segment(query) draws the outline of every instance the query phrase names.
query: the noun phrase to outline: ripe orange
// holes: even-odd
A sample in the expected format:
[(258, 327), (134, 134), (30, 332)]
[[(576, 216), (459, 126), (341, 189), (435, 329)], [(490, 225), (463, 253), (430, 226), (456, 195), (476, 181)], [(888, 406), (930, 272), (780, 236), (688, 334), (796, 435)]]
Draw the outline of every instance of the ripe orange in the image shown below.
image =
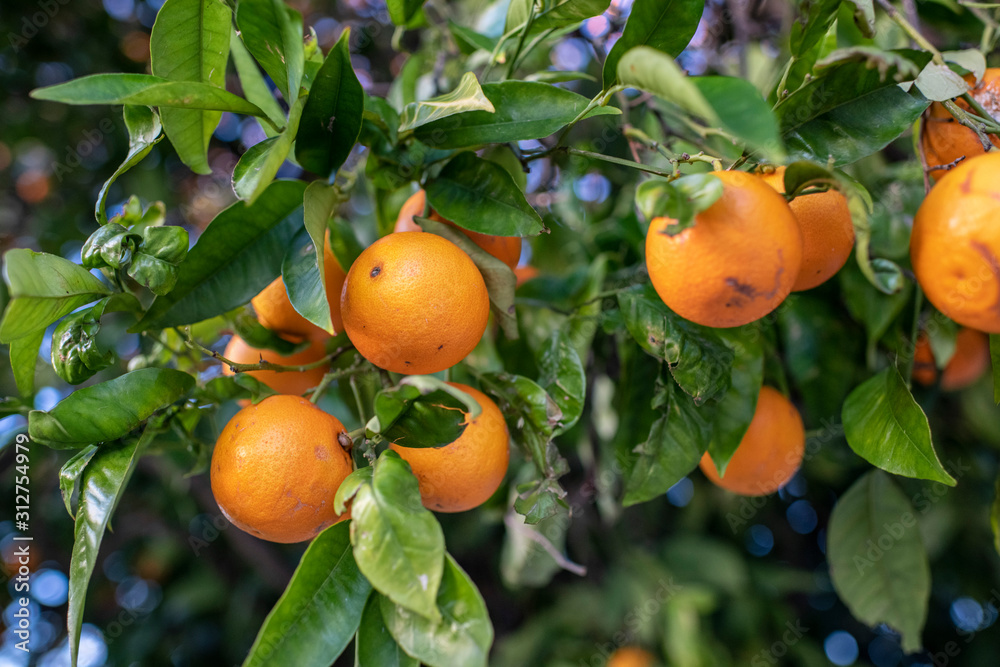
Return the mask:
[[(928, 168), (948, 164), (963, 156), (968, 159), (984, 153), (982, 144), (974, 131), (956, 121), (941, 103), (935, 102), (931, 106), (924, 124), (921, 141)], [(975, 100), (995, 118), (1000, 118), (1000, 68), (988, 68), (985, 72), (983, 80), (977, 85), (972, 74), (966, 75), (965, 80), (973, 87), (970, 93)], [(948, 171), (937, 169), (929, 173), (936, 180), (942, 178)], [(960, 98), (955, 104), (967, 111), (971, 108)], [(996, 135), (991, 135), (991, 141), (996, 146), (1000, 146), (1000, 138)]]
[(720, 478), (710, 455), (706, 452), (700, 462), (701, 471), (717, 486), (744, 496), (768, 495), (780, 489), (795, 473), (801, 465), (804, 454), (805, 437), (803, 423), (799, 413), (793, 404), (781, 393), (765, 385), (760, 392), (754, 415), (748, 429), (726, 468), (724, 476)]
[[(832, 189), (825, 192), (799, 196), (792, 200), (789, 205), (798, 223), (803, 243), (802, 263), (792, 291), (803, 291), (820, 285), (834, 275), (848, 260), (854, 245), (854, 229), (846, 197), (838, 191)], [(768, 184), (780, 193), (784, 193), (784, 179), (785, 167), (779, 167), (775, 172), (761, 176)]]
[(647, 651), (638, 647), (630, 646), (617, 649), (608, 659), (607, 663), (607, 667), (653, 667), (655, 664), (655, 657)]
[(1000, 227), (997, 223), (1000, 218), (1000, 152), (992, 152), (965, 161), (943, 177), (925, 198), (915, 217), (911, 234), (910, 253), (913, 270), (929, 301), (946, 316), (967, 327), (990, 333), (1000, 333)]
[[(504, 262), (512, 269), (516, 267), (520, 258), (522, 241), (520, 237), (512, 237), (488, 235), (460, 228), (453, 223), (444, 219), (435, 212), (431, 211), (429, 218), (456, 227), (478, 246), (489, 254)], [(423, 231), (414, 221), (414, 217), (423, 215), (426, 203), (426, 196), (424, 190), (419, 190), (406, 201), (400, 211), (393, 232)]]
[(437, 235), (414, 232), (400, 232), (382, 237), (362, 252), (350, 269), (342, 291), (341, 308), (345, 331), (360, 354), (377, 366), (397, 373), (426, 374), (441, 371), (461, 361), (477, 345), (486, 328), (489, 312), (489, 297), (483, 277), (469, 256), (452, 243)]
[[(311, 339), (309, 347), (300, 352), (285, 356), (280, 355), (275, 352), (252, 347), (239, 336), (233, 335), (222, 356), (236, 363), (250, 364), (260, 363), (261, 359), (280, 365), (295, 366), (310, 364), (323, 358), (326, 354), (324, 341), (319, 339)], [(300, 395), (307, 390), (318, 385), (328, 368), (327, 364), (304, 371), (249, 371), (248, 373), (278, 393)], [(228, 365), (223, 364), (223, 374), (228, 376), (235, 375)]]
[(673, 236), (666, 235), (665, 230), (675, 220), (657, 217), (651, 222), (646, 239), (646, 263), (652, 284), (667, 306), (686, 319), (710, 327), (735, 327), (757, 320), (775, 309), (790, 292), (798, 276), (802, 260), (802, 239), (795, 217), (783, 197), (758, 176), (746, 172), (723, 171), (712, 173), (722, 180), (724, 189), (722, 197), (710, 207), (696, 216), (694, 225)]
[(334, 496), (343, 480), (352, 472), (351, 458), (338, 441), (338, 434), (347, 432), (340, 421), (299, 396), (276, 395), (242, 409), (227, 423), (216, 444), (210, 468), (212, 491), (222, 512), (235, 526), (253, 535), (272, 542), (291, 543), (309, 540), (328, 526), (348, 516), (334, 512)]
[(439, 512), (460, 512), (479, 506), (492, 496), (504, 479), (509, 464), (509, 434), (502, 413), (494, 402), (482, 392), (463, 384), (449, 383), (471, 395), (482, 408), (481, 415), (469, 423), (460, 437), (446, 446), (435, 448), (409, 448), (397, 442), (389, 446), (409, 463), (418, 480), (423, 506)]
[[(955, 351), (941, 374), (941, 388), (946, 391), (954, 391), (973, 385), (990, 366), (991, 361), (988, 336), (982, 332), (967, 328), (962, 328), (957, 333)], [(914, 352), (914, 363), (912, 375), (914, 381), (924, 386), (930, 386), (937, 380), (938, 372), (936, 361), (927, 336), (921, 333), (917, 340)]]
[[(327, 332), (312, 323), (296, 311), (289, 300), (283, 279), (279, 276), (255, 297), (250, 301), (260, 322), (265, 327), (281, 334), (303, 337), (328, 337)], [(327, 240), (324, 250), (324, 278), (332, 325), (335, 332), (341, 331), (343, 327), (340, 311), (340, 293), (346, 276), (330, 248), (327, 234)]]

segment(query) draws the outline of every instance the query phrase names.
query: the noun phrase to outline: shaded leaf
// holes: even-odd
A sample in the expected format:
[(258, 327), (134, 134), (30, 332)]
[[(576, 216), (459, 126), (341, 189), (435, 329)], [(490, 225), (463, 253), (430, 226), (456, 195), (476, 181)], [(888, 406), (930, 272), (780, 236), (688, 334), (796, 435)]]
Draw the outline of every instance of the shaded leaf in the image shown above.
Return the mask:
[(648, 46), (673, 57), (678, 56), (688, 44), (695, 33), (704, 11), (704, 0), (635, 0), (627, 22), (621, 36), (609, 52), (604, 64), (603, 71), (604, 90), (610, 89), (617, 80), (617, 66), (622, 56), (630, 49), (637, 46)]
[(577, 423), (582, 414), (586, 392), (586, 377), (580, 357), (566, 333), (561, 330), (555, 330), (543, 348), (538, 352), (537, 361), (539, 371), (538, 384), (546, 391), (562, 412), (562, 422), (553, 433), (557, 435), (566, 431)]
[(481, 412), (481, 408), (471, 395), (432, 376), (407, 376), (396, 386), (383, 390), (376, 395), (374, 403), (375, 416), (367, 424), (368, 438), (380, 434), (388, 441), (404, 447), (439, 447), (452, 443), (460, 437), (466, 426), (466, 415), (473, 421)]
[(85, 468), (98, 450), (98, 445), (88, 445), (78, 451), (68, 460), (62, 466), (59, 473), (59, 481), (60, 491), (65, 507), (71, 518), (76, 519), (72, 507), (72, 497), (78, 485)]
[[(230, 55), (235, 66), (242, 90), (246, 99), (260, 108), (275, 126), (279, 128), (285, 124), (285, 113), (279, 105), (258, 66), (241, 39), (235, 28), (232, 28), (230, 38)], [(268, 123), (259, 123), (262, 129), (268, 137), (276, 135), (278, 131)]]
[(102, 186), (95, 204), (95, 217), (98, 223), (104, 225), (107, 221), (105, 207), (108, 190), (117, 178), (140, 162), (162, 138), (160, 117), (147, 106), (124, 105), (123, 110), (124, 120), (129, 136), (129, 150), (125, 159), (112, 175)]
[(42, 328), (32, 333), (12, 341), (9, 344), (9, 351), (10, 365), (19, 394), (24, 397), (31, 396), (35, 390), (35, 373), (40, 349), (46, 335), (46, 330)]
[(275, 83), (290, 105), (297, 100), (304, 70), (304, 53), (301, 15), (289, 7), (281, 0), (240, 0), (237, 7), (236, 20), (241, 36), (247, 48)]
[(365, 667), (369, 665), (384, 667), (419, 667), (419, 661), (409, 656), (396, 642), (383, 621), (381, 609), (381, 594), (373, 593), (369, 597), (361, 615), (360, 624), (355, 642), (355, 667)]

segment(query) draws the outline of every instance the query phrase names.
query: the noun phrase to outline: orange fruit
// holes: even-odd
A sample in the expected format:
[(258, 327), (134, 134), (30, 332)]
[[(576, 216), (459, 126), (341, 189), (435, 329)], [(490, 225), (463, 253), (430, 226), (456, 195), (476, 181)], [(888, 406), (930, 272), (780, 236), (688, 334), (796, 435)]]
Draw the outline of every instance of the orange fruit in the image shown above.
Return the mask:
[(655, 657), (647, 651), (638, 647), (629, 646), (617, 649), (608, 659), (607, 663), (607, 667), (653, 667), (656, 662)]
[(790, 480), (800, 466), (804, 455), (805, 435), (801, 416), (793, 404), (780, 392), (765, 385), (760, 392), (754, 414), (748, 429), (727, 466), (723, 477), (719, 476), (710, 455), (706, 452), (700, 462), (701, 471), (717, 486), (744, 496), (759, 496), (774, 493)]
[(523, 266), (519, 266), (514, 269), (514, 273), (516, 278), (516, 286), (519, 287), (524, 283), (535, 278), (539, 275), (539, 270), (535, 267), (531, 265), (525, 265)]
[[(450, 225), (458, 229), (474, 243), (489, 254), (502, 261), (512, 269), (516, 268), (521, 255), (522, 238), (518, 237), (497, 236), (484, 234), (461, 228), (432, 211), (428, 217), (434, 220)], [(423, 216), (426, 203), (426, 196), (424, 190), (419, 190), (410, 197), (403, 205), (398, 215), (394, 232), (423, 231), (414, 221), (414, 216)]]
[(928, 194), (918, 210), (913, 223), (910, 244), (910, 256), (914, 272), (929, 301), (946, 316), (964, 326), (990, 333), (1000, 333), (1000, 227), (997, 223), (1000, 218), (1000, 152), (992, 152), (965, 161), (945, 175)]
[[(324, 340), (311, 339), (309, 347), (300, 352), (284, 356), (270, 350), (264, 350), (252, 347), (239, 336), (233, 335), (222, 356), (234, 362), (244, 364), (256, 364), (263, 360), (280, 365), (293, 366), (307, 365), (318, 361), (326, 355)], [(300, 395), (307, 390), (317, 386), (328, 369), (329, 365), (323, 365), (303, 371), (274, 371), (270, 370), (248, 371), (249, 375), (253, 376), (279, 394), (289, 394)], [(227, 364), (223, 364), (223, 374), (229, 376), (236, 375)]]
[(798, 276), (802, 260), (802, 239), (795, 217), (783, 197), (758, 176), (746, 172), (722, 171), (712, 173), (723, 181), (723, 194), (712, 206), (696, 215), (694, 225), (671, 237), (664, 231), (674, 220), (664, 217), (652, 219), (646, 238), (646, 264), (654, 288), (667, 306), (686, 319), (709, 327), (735, 327), (757, 320), (775, 309), (790, 292)]
[[(798, 223), (803, 245), (801, 268), (792, 288), (792, 292), (807, 290), (822, 284), (840, 270), (849, 258), (854, 245), (854, 229), (846, 197), (838, 191), (831, 189), (825, 192), (798, 196), (788, 203)], [(778, 192), (784, 194), (784, 179), (785, 167), (780, 167), (775, 171), (761, 177)]]
[[(312, 323), (296, 311), (290, 301), (282, 277), (279, 276), (250, 301), (261, 324), (271, 330), (281, 334), (303, 337), (324, 337), (329, 336), (326, 331)], [(330, 311), (332, 324), (335, 332), (341, 331), (343, 327), (340, 311), (340, 293), (346, 276), (330, 248), (327, 234), (327, 242), (324, 248), (324, 277), (327, 299)]]
[(299, 396), (275, 395), (240, 410), (223, 429), (214, 449), (210, 469), (212, 491), (221, 510), (228, 520), (243, 531), (272, 542), (291, 543), (309, 540), (327, 527), (348, 516), (334, 512), (334, 496), (343, 480), (353, 471), (351, 458), (338, 442), (338, 435), (347, 431), (340, 421)]
[[(956, 345), (954, 353), (941, 374), (941, 388), (946, 391), (954, 391), (973, 385), (987, 370), (991, 364), (988, 336), (982, 332), (967, 328), (961, 328), (956, 335)], [(921, 385), (930, 386), (937, 380), (938, 372), (936, 361), (927, 336), (921, 333), (917, 340), (914, 353), (913, 380)]]
[[(985, 153), (982, 144), (974, 131), (960, 124), (941, 103), (935, 102), (930, 106), (921, 137), (921, 143), (928, 168), (949, 164), (962, 157), (968, 159)], [(976, 101), (995, 118), (1000, 118), (1000, 68), (987, 68), (982, 81), (977, 84), (972, 74), (963, 77), (972, 88), (969, 92)], [(942, 178), (948, 171), (937, 169), (929, 173), (936, 180)], [(955, 103), (967, 112), (971, 107), (964, 101), (958, 98)], [(1000, 138), (996, 135), (989, 135), (993, 145), (1000, 146)]]
[(509, 433), (501, 411), (489, 397), (472, 387), (455, 383), (448, 383), (472, 396), (482, 408), (482, 413), (468, 424), (460, 437), (450, 444), (435, 448), (409, 448), (397, 441), (389, 446), (411, 465), (410, 466), (418, 481), (423, 505), (429, 509), (440, 512), (461, 512), (481, 505), (495, 493), (505, 477), (509, 461)]
[(349, 270), (341, 295), (341, 310), (346, 333), (360, 354), (377, 366), (393, 372), (412, 374), (429, 374), (447, 369), (465, 358), (477, 344), (485, 331), (489, 314), (489, 296), (482, 275), (467, 254), (452, 243), (437, 235), (414, 232), (400, 232), (382, 237), (362, 252)]

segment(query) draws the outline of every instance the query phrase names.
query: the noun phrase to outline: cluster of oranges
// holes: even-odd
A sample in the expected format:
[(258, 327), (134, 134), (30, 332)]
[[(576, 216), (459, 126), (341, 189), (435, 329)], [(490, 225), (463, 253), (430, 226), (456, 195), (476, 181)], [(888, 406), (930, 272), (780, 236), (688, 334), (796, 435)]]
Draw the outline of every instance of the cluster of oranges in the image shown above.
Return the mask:
[[(346, 448), (352, 446), (343, 424), (300, 395), (319, 384), (330, 365), (322, 363), (331, 335), (302, 317), (292, 306), (280, 277), (251, 301), (261, 324), (290, 341), (309, 344), (302, 352), (286, 356), (254, 348), (234, 335), (223, 354), (227, 360), (251, 365), (264, 360), (283, 366), (310, 366), (296, 371), (257, 370), (249, 372), (278, 393), (240, 411), (228, 423), (217, 442), (211, 465), (212, 489), (219, 507), (234, 525), (261, 538), (277, 542), (296, 542), (310, 539), (326, 527), (347, 517), (334, 511), (333, 495), (354, 467)], [(449, 368), (469, 355), (486, 330), (490, 299), (481, 272), (466, 253), (445, 238), (420, 231), (413, 221), (427, 206), (422, 190), (405, 203), (394, 231), (365, 249), (345, 274), (326, 242), (324, 250), (324, 279), (334, 330), (344, 330), (359, 354), (381, 369), (407, 374), (430, 374)], [(484, 503), (501, 485), (509, 464), (509, 435), (503, 416), (494, 401), (473, 387), (451, 383), (474, 398), (483, 410), (474, 420), (466, 416), (465, 430), (457, 440), (439, 448), (412, 448), (393, 443), (389, 446), (408, 462), (417, 479), (423, 505), (438, 512), (462, 512)], [(476, 244), (514, 269), (520, 256), (520, 237), (495, 237), (462, 230)]]

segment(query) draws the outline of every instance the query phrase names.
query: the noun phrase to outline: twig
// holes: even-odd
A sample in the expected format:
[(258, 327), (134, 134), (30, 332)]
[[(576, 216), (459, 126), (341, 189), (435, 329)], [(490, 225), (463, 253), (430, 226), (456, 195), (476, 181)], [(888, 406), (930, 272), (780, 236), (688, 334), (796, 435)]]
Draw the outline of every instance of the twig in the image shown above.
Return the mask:
[(541, 546), (557, 564), (560, 568), (582, 577), (586, 575), (587, 571), (585, 567), (571, 561), (565, 556), (543, 535), (539, 532), (525, 527), (525, 524), (517, 520), (514, 512), (510, 511), (505, 515), (504, 521), (509, 529), (518, 531)]

